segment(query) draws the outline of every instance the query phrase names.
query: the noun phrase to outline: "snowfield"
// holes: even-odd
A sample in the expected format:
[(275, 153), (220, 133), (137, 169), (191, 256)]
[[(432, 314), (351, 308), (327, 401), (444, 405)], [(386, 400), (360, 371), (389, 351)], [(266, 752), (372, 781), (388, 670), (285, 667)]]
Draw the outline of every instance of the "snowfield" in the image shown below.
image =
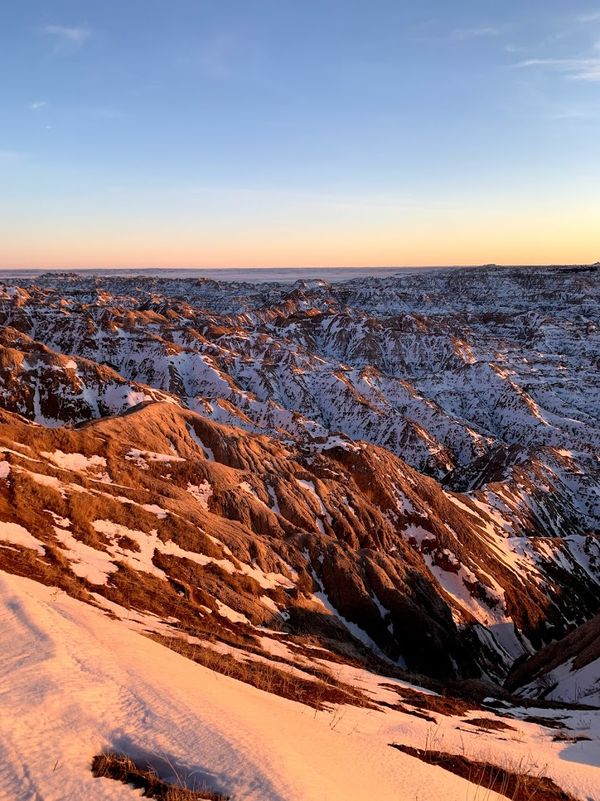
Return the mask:
[[(0, 626), (3, 658), (0, 664), (0, 797), (9, 801), (69, 801), (80, 797), (90, 801), (139, 797), (139, 792), (108, 779), (93, 779), (90, 769), (91, 757), (105, 749), (120, 751), (134, 757), (148, 757), (166, 779), (174, 771), (187, 782), (225, 792), (237, 801), (370, 801), (460, 801), (483, 797), (492, 801), (501, 798), (447, 772), (390, 748), (391, 741), (424, 745), (428, 725), (420, 719), (399, 713), (344, 707), (321, 712), (263, 692), (195, 664), (58, 590), (18, 576), (0, 575)], [(600, 793), (600, 768), (586, 763), (599, 758), (598, 741), (567, 746), (549, 742), (538, 725), (514, 722), (519, 732), (511, 739), (477, 736), (478, 754), (504, 754), (506, 760), (531, 760), (531, 765), (544, 765), (556, 781), (582, 799), (597, 799)], [(450, 750), (469, 740), (469, 732), (455, 732), (447, 722), (435, 730), (436, 742)], [(588, 712), (583, 722), (594, 737), (600, 736), (599, 712)]]

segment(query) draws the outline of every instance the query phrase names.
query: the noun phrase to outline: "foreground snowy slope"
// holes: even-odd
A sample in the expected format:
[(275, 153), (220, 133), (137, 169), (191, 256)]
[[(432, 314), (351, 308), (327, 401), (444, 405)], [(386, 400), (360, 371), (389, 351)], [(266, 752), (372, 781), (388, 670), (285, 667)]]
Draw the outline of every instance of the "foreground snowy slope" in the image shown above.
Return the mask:
[[(3, 653), (0, 665), (0, 797), (14, 801), (66, 801), (76, 798), (99, 800), (138, 797), (138, 793), (108, 779), (94, 779), (90, 771), (91, 757), (107, 748), (150, 759), (163, 774), (175, 771), (184, 779), (230, 794), (235, 801), (317, 801), (343, 799), (391, 801), (463, 801), (484, 796), (474, 784), (389, 747), (394, 742), (424, 746), (434, 727), (436, 742), (451, 750), (473, 752), (504, 763), (527, 765), (532, 770), (542, 770), (580, 799), (597, 798), (600, 791), (600, 769), (586, 764), (593, 754), (588, 742), (572, 746), (552, 742), (552, 730), (512, 719), (510, 735), (454, 728), (459, 720), (447, 717), (436, 727), (420, 719), (388, 709), (329, 708), (317, 713), (305, 706), (273, 696), (198, 666), (57, 590), (23, 578), (0, 574), (0, 625)], [(597, 713), (586, 713), (594, 739), (600, 735)], [(375, 694), (385, 699), (390, 693), (380, 686)], [(503, 798), (486, 790), (485, 799)], [(379, 686), (373, 677), (372, 689)]]
[[(424, 782), (414, 774), (414, 760), (387, 749), (385, 738), (373, 736), (377, 725), (365, 719), (366, 730), (349, 739), (330, 727), (330, 714), (316, 718), (310, 709), (270, 696), (206, 670), (103, 618), (100, 613), (24, 579), (2, 577), (1, 627), (10, 651), (3, 656), (2, 757), (1, 774), (5, 792), (25, 801), (38, 793), (48, 801), (66, 798), (123, 798), (123, 786), (92, 778), (89, 768), (91, 757), (108, 745), (135, 754), (137, 750), (183, 763), (191, 771), (206, 774), (218, 789), (226, 789), (238, 799), (289, 801), (329, 798), (366, 797), (376, 788), (381, 799), (397, 799), (400, 787), (412, 799)], [(434, 776), (428, 798), (464, 797), (463, 781)]]

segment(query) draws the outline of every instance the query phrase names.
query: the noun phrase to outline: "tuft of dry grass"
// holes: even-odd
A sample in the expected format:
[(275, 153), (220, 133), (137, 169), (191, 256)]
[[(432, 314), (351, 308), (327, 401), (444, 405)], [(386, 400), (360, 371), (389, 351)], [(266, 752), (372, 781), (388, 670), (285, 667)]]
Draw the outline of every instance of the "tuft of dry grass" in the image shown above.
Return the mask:
[(472, 718), (464, 721), (464, 723), (477, 728), (489, 731), (516, 731), (516, 728), (497, 718)]
[(440, 767), (474, 784), (504, 796), (514, 801), (578, 801), (572, 795), (562, 789), (550, 778), (540, 772), (534, 773), (529, 772), (528, 767), (523, 761), (503, 766), (468, 758), (464, 756), (431, 749), (427, 745), (424, 750), (397, 743), (391, 743), (390, 746), (404, 753), (417, 758), (426, 763)]
[(474, 705), (467, 702), (462, 699), (447, 695), (433, 695), (425, 693), (406, 687), (398, 687), (397, 685), (385, 684), (381, 685), (387, 689), (390, 689), (398, 693), (402, 701), (402, 706), (407, 705), (411, 706), (423, 711), (435, 713), (447, 716), (462, 716), (468, 713), (474, 709)]
[(153, 798), (159, 801), (228, 801), (229, 797), (208, 790), (198, 789), (191, 789), (184, 786), (167, 783), (160, 778), (155, 771), (150, 768), (140, 768), (129, 756), (113, 753), (105, 753), (94, 756), (91, 768), (93, 775), (97, 778), (107, 778), (131, 785), (137, 789), (142, 789), (144, 797)]
[(274, 666), (264, 661), (240, 660), (229, 654), (218, 653), (206, 647), (156, 633), (152, 633), (147, 636), (185, 657), (214, 671), (251, 685), (261, 690), (302, 703), (317, 710), (324, 710), (326, 704), (337, 705), (346, 704), (374, 709), (375, 707), (368, 698), (357, 690), (339, 682), (332, 676), (325, 677), (324, 673), (313, 680)]

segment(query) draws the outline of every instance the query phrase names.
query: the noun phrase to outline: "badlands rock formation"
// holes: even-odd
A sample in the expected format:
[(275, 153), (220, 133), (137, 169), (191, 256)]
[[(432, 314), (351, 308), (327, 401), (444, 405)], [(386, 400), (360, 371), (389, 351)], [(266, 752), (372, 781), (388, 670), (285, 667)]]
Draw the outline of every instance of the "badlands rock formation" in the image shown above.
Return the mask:
[(502, 682), (512, 665), (592, 618), (600, 610), (600, 394), (599, 269), (583, 268), (432, 271), (342, 282), (220, 283), (210, 280), (54, 274), (0, 286), (0, 403), (2, 407), (0, 481), (0, 567), (59, 587), (118, 616), (125, 610), (155, 619), (156, 635), (168, 641), (183, 636), (264, 655), (284, 639), (298, 649), (318, 648), (386, 670), (406, 669), (442, 679), (476, 677)]

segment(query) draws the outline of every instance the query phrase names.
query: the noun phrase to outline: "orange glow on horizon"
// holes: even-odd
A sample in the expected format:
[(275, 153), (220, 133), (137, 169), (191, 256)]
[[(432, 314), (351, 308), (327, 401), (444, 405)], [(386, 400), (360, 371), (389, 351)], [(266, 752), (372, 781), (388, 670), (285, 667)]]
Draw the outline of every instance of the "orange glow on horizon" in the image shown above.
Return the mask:
[(583, 209), (555, 210), (537, 217), (489, 211), (477, 214), (454, 211), (443, 216), (434, 212), (383, 219), (337, 219), (322, 221), (300, 219), (297, 224), (270, 225), (263, 220), (229, 225), (222, 221), (202, 225), (169, 220), (153, 225), (103, 219), (92, 225), (86, 219), (73, 226), (61, 221), (44, 220), (42, 225), (10, 228), (10, 222), (0, 223), (3, 248), (0, 258), (1, 268), (189, 268), (307, 268), (475, 265), (490, 263), (523, 265), (593, 263), (600, 259), (600, 210)]

